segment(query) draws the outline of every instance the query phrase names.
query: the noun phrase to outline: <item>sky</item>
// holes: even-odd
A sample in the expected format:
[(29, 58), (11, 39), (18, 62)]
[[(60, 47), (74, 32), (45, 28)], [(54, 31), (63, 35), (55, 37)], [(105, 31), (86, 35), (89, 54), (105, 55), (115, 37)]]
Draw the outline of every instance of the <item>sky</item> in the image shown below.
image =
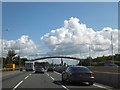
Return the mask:
[(8, 53), (6, 49), (13, 48), (23, 56), (26, 56), (41, 53), (39, 54), (56, 55), (71, 55), (76, 56), (76, 55), (83, 58), (88, 57), (89, 46), (90, 45), (91, 50), (91, 54), (95, 54), (92, 56), (95, 57), (101, 55), (107, 55), (111, 54), (111, 39), (110, 37), (112, 32), (113, 37), (112, 40), (113, 38), (114, 53), (117, 53), (118, 45), (118, 38), (117, 34), (118, 30), (118, 3), (116, 2), (65, 2), (49, 2), (45, 3), (41, 2), (18, 2), (14, 3), (10, 2), (3, 2), (2, 5), (2, 31), (3, 39), (4, 54)]

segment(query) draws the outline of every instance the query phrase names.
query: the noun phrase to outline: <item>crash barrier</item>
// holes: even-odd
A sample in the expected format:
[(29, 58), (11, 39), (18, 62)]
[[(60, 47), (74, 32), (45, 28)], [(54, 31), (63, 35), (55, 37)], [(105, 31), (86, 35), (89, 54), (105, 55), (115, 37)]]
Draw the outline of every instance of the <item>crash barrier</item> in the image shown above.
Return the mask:
[[(95, 82), (110, 86), (114, 88), (118, 88), (116, 89), (120, 88), (120, 71), (119, 73), (120, 69), (120, 68), (112, 67), (87, 67), (92, 70), (90, 71), (93, 71), (95, 74)], [(60, 73), (67, 68), (64, 66), (56, 66), (54, 70)]]
[(95, 82), (101, 83), (115, 88), (120, 88), (120, 67), (110, 67), (98, 66), (96, 67), (89, 67), (90, 70), (91, 68), (91, 72), (92, 70), (95, 74)]
[(116, 88), (120, 88), (120, 73), (116, 73), (104, 72), (94, 71), (95, 75), (95, 82), (96, 82), (106, 85)]
[(13, 68), (4, 68), (0, 70), (1, 71), (12, 71), (19, 70), (19, 68), (11, 69)]

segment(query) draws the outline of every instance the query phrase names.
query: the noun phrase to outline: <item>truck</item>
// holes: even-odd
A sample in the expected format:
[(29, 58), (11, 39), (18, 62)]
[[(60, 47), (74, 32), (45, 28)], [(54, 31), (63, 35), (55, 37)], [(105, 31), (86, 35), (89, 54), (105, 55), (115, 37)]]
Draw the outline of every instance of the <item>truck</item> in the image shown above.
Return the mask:
[(34, 71), (35, 67), (35, 62), (33, 61), (25, 61), (25, 70), (28, 71)]

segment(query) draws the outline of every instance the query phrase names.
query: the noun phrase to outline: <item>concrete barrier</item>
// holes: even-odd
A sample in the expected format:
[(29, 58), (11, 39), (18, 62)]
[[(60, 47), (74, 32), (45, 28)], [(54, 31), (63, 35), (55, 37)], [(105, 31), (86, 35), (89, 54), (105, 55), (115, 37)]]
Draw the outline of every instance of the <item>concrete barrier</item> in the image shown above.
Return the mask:
[(14, 69), (10, 68), (2, 68), (4, 69), (0, 69), (0, 72), (7, 71), (12, 71), (19, 70), (19, 68)]
[(95, 73), (95, 82), (96, 82), (106, 85), (116, 88), (120, 88), (120, 74), (114, 73), (98, 72), (99, 71), (95, 72), (97, 71), (93, 72)]
[(119, 73), (120, 67), (119, 68), (113, 67), (89, 67), (90, 70), (91, 68), (91, 72), (92, 70), (95, 74), (95, 82), (96, 82), (110, 86), (116, 88), (120, 88), (120, 71)]
[(120, 68), (119, 66), (119, 68), (115, 67), (111, 67), (99, 66), (93, 67), (95, 66), (91, 67), (87, 67), (92, 71), (96, 71), (103, 72), (107, 72), (118, 73)]

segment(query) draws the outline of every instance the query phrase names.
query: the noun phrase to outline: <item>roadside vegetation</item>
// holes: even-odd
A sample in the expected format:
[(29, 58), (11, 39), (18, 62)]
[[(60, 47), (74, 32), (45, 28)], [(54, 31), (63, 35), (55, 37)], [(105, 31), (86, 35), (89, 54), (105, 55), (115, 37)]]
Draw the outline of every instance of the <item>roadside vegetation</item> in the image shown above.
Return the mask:
[[(106, 63), (109, 62), (113, 63), (113, 62), (112, 58), (114, 58), (114, 63), (120, 66), (120, 54), (116, 54), (112, 57), (112, 56), (104, 56), (95, 58), (89, 57), (85, 59), (81, 59), (81, 60), (78, 64), (78, 65), (89, 66), (103, 66), (105, 62)], [(19, 54), (18, 56), (17, 53), (13, 50), (9, 50), (7, 56), (3, 58), (1, 57), (3, 60), (2, 64), (3, 62), (3, 68), (6, 67), (7, 64), (12, 64), (13, 63), (17, 66), (15, 67), (19, 67), (20, 66), (18, 65), (23, 66), (25, 65), (25, 61), (29, 60), (26, 58), (20, 58)], [(48, 67), (53, 66), (54, 66), (53, 63), (51, 64), (48, 63), (47, 66), (50, 66)], [(56, 67), (56, 64), (55, 65)]]

